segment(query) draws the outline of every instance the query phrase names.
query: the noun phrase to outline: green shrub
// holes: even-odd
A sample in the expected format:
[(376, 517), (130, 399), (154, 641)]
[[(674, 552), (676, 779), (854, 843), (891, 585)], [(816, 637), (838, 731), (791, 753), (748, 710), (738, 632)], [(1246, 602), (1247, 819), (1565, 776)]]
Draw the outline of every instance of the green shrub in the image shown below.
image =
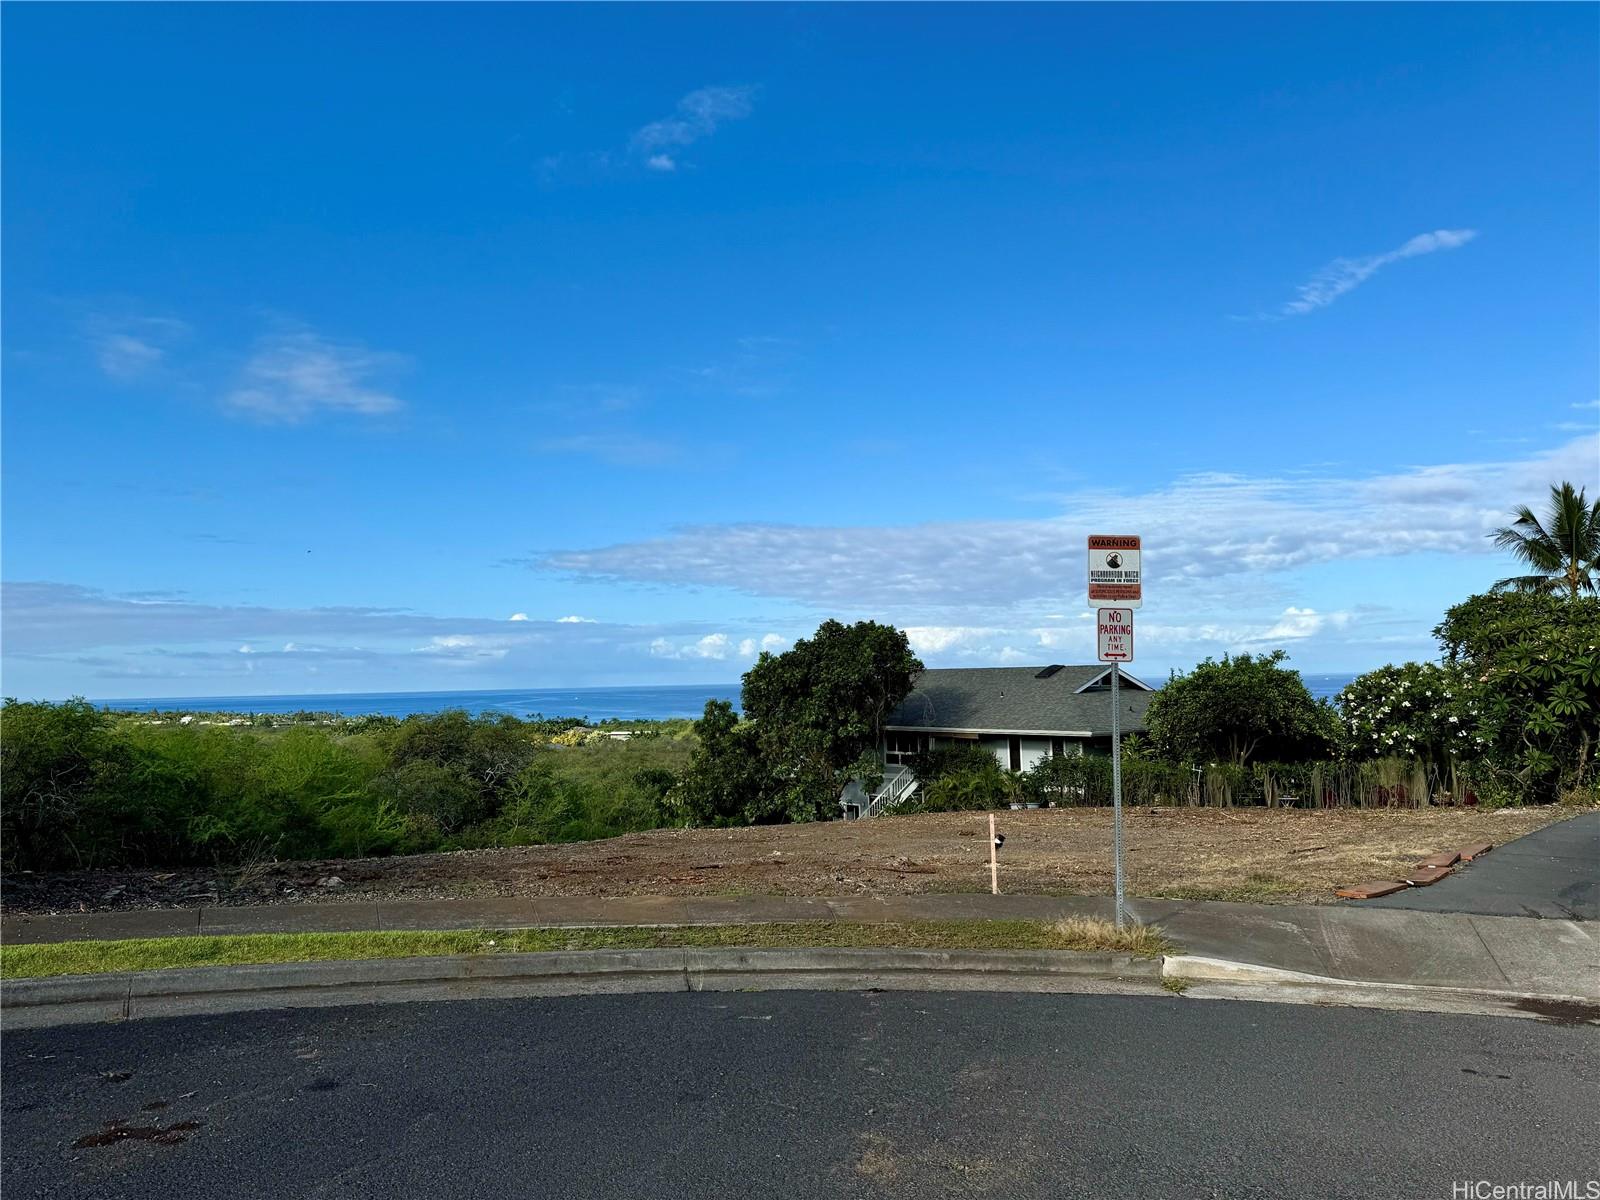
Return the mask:
[(994, 755), (975, 742), (958, 741), (933, 746), (915, 755), (909, 765), (919, 782), (925, 786), (946, 775), (958, 772), (984, 771), (996, 762)]
[(446, 713), (409, 718), (345, 719), (310, 713), (303, 722), (281, 715), (262, 722), (228, 716), (183, 720), (170, 714), (108, 714), (78, 700), (60, 704), (6, 703), (0, 713), (0, 834), (7, 869), (243, 863), (262, 859), (343, 856), (610, 836), (666, 823), (665, 805), (694, 746), (679, 736), (618, 740), (603, 737), (577, 750), (541, 751), (551, 732), (574, 724)]
[(902, 811), (961, 811), (984, 810), (1003, 806), (1021, 794), (1016, 782), (991, 755), (983, 754), (985, 762), (946, 771), (919, 789)]

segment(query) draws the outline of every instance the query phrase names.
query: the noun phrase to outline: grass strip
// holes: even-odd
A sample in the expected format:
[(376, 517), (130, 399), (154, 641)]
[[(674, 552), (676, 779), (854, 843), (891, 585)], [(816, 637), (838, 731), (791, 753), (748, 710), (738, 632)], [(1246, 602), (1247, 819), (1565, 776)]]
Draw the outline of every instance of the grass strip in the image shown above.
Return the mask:
[(196, 936), (0, 946), (0, 978), (12, 979), (210, 966), (497, 953), (666, 948), (881, 948), (989, 950), (1003, 949), (1120, 951), (1148, 957), (1165, 952), (1170, 946), (1155, 928), (1134, 924), (1119, 931), (1109, 922), (1091, 918), (1070, 918), (1062, 921), (974, 920), (901, 923), (821, 922), (660, 927), (537, 928), (510, 930), (349, 932)]

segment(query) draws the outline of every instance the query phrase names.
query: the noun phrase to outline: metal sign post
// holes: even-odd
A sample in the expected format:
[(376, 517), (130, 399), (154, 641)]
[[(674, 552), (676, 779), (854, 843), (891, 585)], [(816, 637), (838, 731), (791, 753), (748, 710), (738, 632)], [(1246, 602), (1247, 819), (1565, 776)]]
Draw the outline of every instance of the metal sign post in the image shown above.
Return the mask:
[(1113, 778), (1115, 924), (1119, 930), (1126, 926), (1120, 736), (1120, 664), (1133, 660), (1133, 610), (1142, 605), (1142, 544), (1138, 535), (1091, 535), (1088, 539), (1088, 591), (1090, 603), (1112, 601), (1120, 607), (1097, 609), (1097, 659), (1111, 664), (1111, 745)]
[(1115, 925), (1119, 931), (1125, 926), (1124, 906), (1123, 835), (1120, 741), (1120, 705), (1119, 692), (1120, 664), (1113, 660), (1111, 667), (1113, 799), (1114, 809), (1115, 914)]

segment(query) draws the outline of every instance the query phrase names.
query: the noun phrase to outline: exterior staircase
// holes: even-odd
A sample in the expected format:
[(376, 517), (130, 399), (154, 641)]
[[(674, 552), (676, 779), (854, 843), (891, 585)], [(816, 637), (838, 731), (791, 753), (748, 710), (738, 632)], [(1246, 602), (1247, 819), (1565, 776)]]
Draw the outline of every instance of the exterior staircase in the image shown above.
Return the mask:
[(887, 767), (881, 784), (877, 790), (869, 794), (857, 783), (852, 783), (840, 800), (845, 820), (877, 816), (909, 800), (918, 791), (919, 781), (909, 768), (897, 765)]

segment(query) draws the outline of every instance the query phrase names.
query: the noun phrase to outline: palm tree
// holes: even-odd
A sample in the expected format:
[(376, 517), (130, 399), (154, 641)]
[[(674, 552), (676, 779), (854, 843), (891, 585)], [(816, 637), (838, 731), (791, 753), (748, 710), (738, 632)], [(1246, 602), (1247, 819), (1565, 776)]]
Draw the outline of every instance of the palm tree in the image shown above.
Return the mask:
[(1576, 598), (1581, 592), (1596, 593), (1600, 565), (1600, 499), (1589, 505), (1584, 491), (1566, 482), (1551, 486), (1550, 508), (1543, 523), (1525, 504), (1514, 510), (1515, 519), (1511, 525), (1496, 530), (1490, 535), (1498, 547), (1509, 550), (1532, 569), (1533, 573), (1500, 580), (1493, 588), (1549, 593), (1560, 592)]

